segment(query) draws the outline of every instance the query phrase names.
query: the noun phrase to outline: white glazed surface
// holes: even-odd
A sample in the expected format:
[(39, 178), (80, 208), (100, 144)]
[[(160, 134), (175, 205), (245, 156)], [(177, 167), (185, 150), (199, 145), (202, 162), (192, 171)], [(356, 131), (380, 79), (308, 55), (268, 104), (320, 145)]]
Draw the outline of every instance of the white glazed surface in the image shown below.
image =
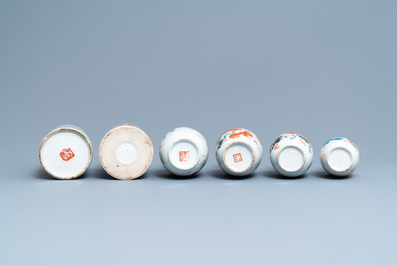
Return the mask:
[(282, 134), (275, 139), (270, 148), (270, 160), (273, 167), (278, 173), (284, 176), (289, 177), (296, 177), (301, 175), (305, 173), (310, 167), (312, 163), (313, 157), (313, 149), (310, 143), (307, 138), (300, 134), (295, 132), (290, 132)]
[(139, 177), (145, 173), (151, 165), (153, 157), (153, 146), (151, 141), (147, 134), (143, 130), (136, 126), (131, 124), (124, 124), (114, 128), (107, 133), (102, 140), (99, 149), (99, 155), (100, 161), (103, 167), (108, 174), (115, 178), (123, 180), (134, 179)]
[(208, 157), (208, 146), (204, 137), (197, 131), (193, 129), (185, 127), (179, 127), (167, 133), (161, 143), (159, 153), (162, 164), (170, 173), (181, 176), (188, 176), (197, 173), (203, 168), (207, 161)]
[(324, 144), (320, 153), (320, 161), (322, 166), (325, 171), (332, 175), (337, 176), (346, 176), (353, 172), (358, 166), (360, 159), (360, 155), (359, 150), (355, 144), (350, 140), (346, 138), (342, 137), (337, 137), (331, 139)]
[(87, 170), (91, 163), (93, 155), (91, 142), (82, 129), (72, 125), (63, 125), (50, 132), (43, 140), (40, 146), (39, 153), (39, 159), (44, 169), (52, 176), (59, 179), (73, 179), (79, 177)]
[(262, 146), (260, 141), (254, 133), (246, 129), (240, 128), (236, 128), (227, 131), (221, 135), (217, 142), (215, 150), (217, 162), (222, 170), (231, 175), (240, 176), (248, 175), (254, 172), (260, 164), (263, 152)]

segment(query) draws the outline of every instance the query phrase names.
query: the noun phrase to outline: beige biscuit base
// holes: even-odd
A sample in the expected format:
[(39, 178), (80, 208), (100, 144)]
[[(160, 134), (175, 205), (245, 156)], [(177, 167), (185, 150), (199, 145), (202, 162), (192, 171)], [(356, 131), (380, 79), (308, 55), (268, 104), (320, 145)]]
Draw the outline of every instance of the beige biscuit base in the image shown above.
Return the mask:
[[(114, 128), (105, 135), (101, 142), (99, 150), (99, 155), (100, 161), (103, 167), (108, 174), (115, 178), (123, 180), (134, 179), (139, 177), (147, 171), (152, 162), (153, 156), (153, 146), (151, 140), (145, 132), (139, 128), (132, 125), (122, 125)], [(124, 143), (130, 143), (134, 145), (137, 151), (137, 155), (133, 162), (127, 163), (122, 162), (117, 158), (116, 153), (117, 148)]]

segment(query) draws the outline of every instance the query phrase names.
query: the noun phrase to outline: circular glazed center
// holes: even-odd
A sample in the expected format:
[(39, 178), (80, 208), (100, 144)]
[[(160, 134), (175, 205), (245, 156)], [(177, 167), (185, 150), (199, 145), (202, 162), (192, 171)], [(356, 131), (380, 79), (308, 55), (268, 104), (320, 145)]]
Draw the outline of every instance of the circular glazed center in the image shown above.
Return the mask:
[(330, 167), (334, 170), (340, 172), (348, 170), (352, 164), (352, 156), (350, 152), (347, 149), (343, 148), (334, 148), (330, 153), (327, 159), (327, 162)]
[(136, 147), (131, 143), (127, 142), (124, 142), (119, 145), (116, 150), (116, 156), (118, 160), (122, 163), (127, 164), (132, 163), (137, 157), (138, 152)]
[(194, 167), (198, 163), (199, 153), (198, 147), (192, 142), (188, 140), (181, 140), (176, 142), (170, 147), (168, 156), (170, 161), (173, 166), (179, 169), (184, 170), (188, 170)]
[(223, 159), (226, 167), (232, 171), (238, 173), (247, 171), (252, 165), (254, 161), (254, 157), (251, 148), (246, 145), (246, 144), (241, 143), (237, 143), (231, 145), (225, 150)]
[(297, 148), (292, 146), (288, 146), (281, 151), (278, 156), (278, 163), (281, 168), (285, 171), (290, 172), (295, 172), (299, 170), (303, 167), (305, 160), (304, 156), (300, 149)]

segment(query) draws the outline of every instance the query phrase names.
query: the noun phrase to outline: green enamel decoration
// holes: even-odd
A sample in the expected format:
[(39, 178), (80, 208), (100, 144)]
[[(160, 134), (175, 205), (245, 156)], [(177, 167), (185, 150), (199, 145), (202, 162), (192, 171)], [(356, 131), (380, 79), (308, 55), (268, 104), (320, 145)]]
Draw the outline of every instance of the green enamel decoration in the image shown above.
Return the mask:
[(217, 149), (221, 148), (222, 145), (227, 136), (231, 135), (231, 134), (235, 133), (235, 131), (231, 131), (233, 132), (228, 133), (223, 136), (223, 139), (222, 139), (218, 142)]
[(344, 138), (338, 137), (334, 138), (333, 138), (327, 141), (323, 146), (327, 145), (329, 142), (337, 140), (344, 140)]
[(310, 145), (310, 144), (306, 138), (300, 135), (297, 135), (307, 143)]
[(217, 147), (218, 150), (222, 145), (223, 142), (226, 137), (225, 135), (224, 138), (219, 141)]

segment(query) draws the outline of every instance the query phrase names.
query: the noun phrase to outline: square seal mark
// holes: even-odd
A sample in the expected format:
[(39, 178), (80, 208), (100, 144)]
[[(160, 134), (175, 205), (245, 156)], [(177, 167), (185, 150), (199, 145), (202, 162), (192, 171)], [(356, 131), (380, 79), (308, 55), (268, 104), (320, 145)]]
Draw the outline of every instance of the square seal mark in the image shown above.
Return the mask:
[(75, 155), (71, 149), (69, 148), (65, 149), (64, 149), (60, 152), (59, 156), (63, 159), (61, 160), (68, 161), (75, 156)]
[(233, 155), (234, 161), (236, 163), (241, 162), (239, 161), (243, 161), (241, 153), (238, 153)]
[(185, 162), (189, 160), (190, 158), (190, 156), (189, 151), (181, 151), (180, 150), (179, 155), (180, 162)]

